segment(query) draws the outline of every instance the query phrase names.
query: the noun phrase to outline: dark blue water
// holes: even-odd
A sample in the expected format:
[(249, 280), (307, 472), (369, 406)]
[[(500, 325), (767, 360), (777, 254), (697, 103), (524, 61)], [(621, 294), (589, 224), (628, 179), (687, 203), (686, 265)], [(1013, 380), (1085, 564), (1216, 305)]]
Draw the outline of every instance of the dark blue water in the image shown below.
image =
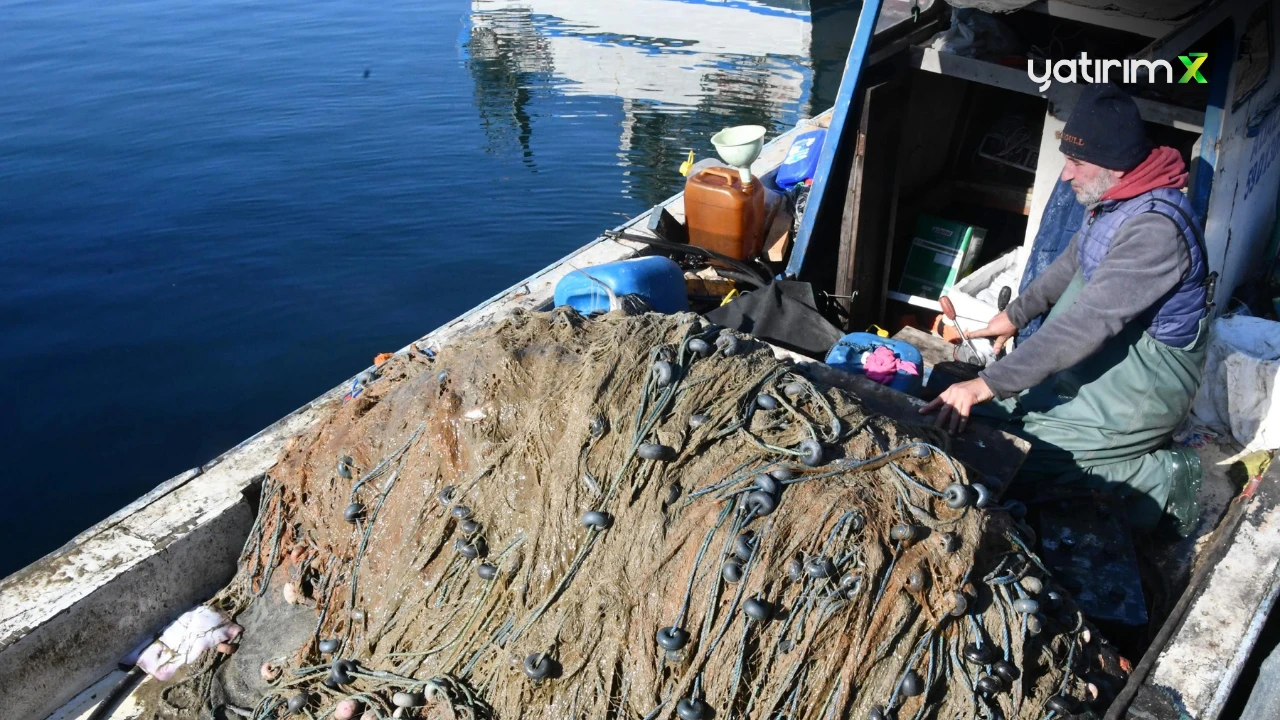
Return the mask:
[[(690, 148), (709, 155), (707, 136), (725, 125), (755, 121), (780, 131), (830, 100), (815, 97), (812, 47), (833, 48), (836, 76), (817, 83), (833, 92), (850, 27), (809, 43), (807, 3), (688, 0), (574, 0), (487, 1), (175, 0), (0, 0), (0, 286), (0, 369), (7, 384), (2, 411), (7, 521), (0, 524), (0, 576), (32, 561), (178, 472), (203, 463), (362, 368), (377, 352), (395, 350), (679, 189), (676, 167)], [(723, 16), (670, 36), (647, 35), (680, 22), (628, 31), (628, 14), (653, 18), (654, 2), (672, 13), (715, 10)], [(756, 37), (739, 48), (735, 36)]]

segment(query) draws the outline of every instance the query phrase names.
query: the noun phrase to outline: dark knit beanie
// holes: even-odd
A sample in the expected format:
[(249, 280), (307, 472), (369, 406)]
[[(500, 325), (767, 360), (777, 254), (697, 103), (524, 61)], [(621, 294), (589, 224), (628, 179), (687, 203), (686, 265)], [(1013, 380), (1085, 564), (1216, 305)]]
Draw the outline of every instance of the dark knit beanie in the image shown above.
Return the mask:
[(1086, 84), (1061, 134), (1060, 152), (1073, 158), (1118, 171), (1130, 171), (1146, 159), (1152, 148), (1135, 102), (1127, 93), (1113, 84)]

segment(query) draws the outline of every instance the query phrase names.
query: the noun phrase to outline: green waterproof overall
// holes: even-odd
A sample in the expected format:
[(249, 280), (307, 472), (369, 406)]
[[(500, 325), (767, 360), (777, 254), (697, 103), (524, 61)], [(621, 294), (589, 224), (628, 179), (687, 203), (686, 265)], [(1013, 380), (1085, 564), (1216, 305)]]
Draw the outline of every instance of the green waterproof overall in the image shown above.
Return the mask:
[[(1028, 440), (1032, 447), (1014, 483), (1042, 494), (1065, 485), (1109, 491), (1124, 499), (1130, 522), (1139, 529), (1150, 530), (1157, 524), (1174, 494), (1186, 495), (1188, 488), (1173, 487), (1180, 455), (1165, 449), (1178, 425), (1186, 418), (1201, 377), (1207, 342), (1206, 321), (1201, 319), (1196, 340), (1184, 348), (1172, 348), (1149, 335), (1141, 321), (1132, 321), (1097, 352), (1073, 367), (1060, 372), (1015, 397), (975, 407), (976, 414), (1004, 421), (1005, 429)], [(1079, 270), (1049, 314), (1049, 320), (1070, 307), (1086, 283)], [(1194, 488), (1190, 488), (1191, 498), (1173, 498), (1179, 504), (1194, 503)]]

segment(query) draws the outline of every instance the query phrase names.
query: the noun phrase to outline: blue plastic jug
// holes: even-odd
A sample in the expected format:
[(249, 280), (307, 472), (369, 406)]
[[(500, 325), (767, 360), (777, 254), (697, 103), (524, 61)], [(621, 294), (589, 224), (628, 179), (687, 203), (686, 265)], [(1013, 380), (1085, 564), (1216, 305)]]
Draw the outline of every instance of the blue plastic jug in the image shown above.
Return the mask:
[(656, 311), (669, 314), (689, 310), (683, 271), (677, 263), (664, 256), (649, 256), (598, 265), (572, 271), (557, 283), (554, 294), (555, 306), (571, 306), (580, 313), (586, 315), (597, 312), (607, 312), (610, 308), (609, 294), (606, 287), (616, 295), (639, 295)]
[(905, 393), (917, 396), (921, 389), (924, 370), (922, 355), (916, 347), (904, 341), (880, 337), (872, 333), (861, 332), (845, 335), (830, 350), (825, 361), (830, 366), (855, 374), (864, 374), (862, 363), (864, 356), (878, 347), (885, 346), (892, 350), (899, 359), (915, 363), (919, 374), (913, 375), (899, 371), (888, 386)]
[(819, 128), (799, 134), (793, 141), (786, 157), (777, 171), (775, 182), (778, 187), (785, 191), (813, 177), (816, 170), (823, 143), (827, 133), (826, 129)]

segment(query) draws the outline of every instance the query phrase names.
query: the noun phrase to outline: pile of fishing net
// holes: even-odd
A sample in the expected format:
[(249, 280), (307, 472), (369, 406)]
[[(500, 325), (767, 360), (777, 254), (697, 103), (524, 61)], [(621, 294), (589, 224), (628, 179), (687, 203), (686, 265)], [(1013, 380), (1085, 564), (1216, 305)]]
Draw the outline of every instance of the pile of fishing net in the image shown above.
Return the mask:
[(529, 718), (1066, 718), (1117, 676), (1112, 655), (1031, 552), (1017, 506), (1002, 506), (946, 454), (942, 438), (871, 413), (852, 394), (815, 383), (756, 341), (706, 325), (695, 316), (611, 313), (593, 320), (561, 310), (519, 315), (432, 352), (400, 354), (326, 422), (295, 443), (264, 481), (259, 517), (232, 584), (212, 602), (244, 627), (239, 652), (212, 660), (150, 702), (152, 717)]

